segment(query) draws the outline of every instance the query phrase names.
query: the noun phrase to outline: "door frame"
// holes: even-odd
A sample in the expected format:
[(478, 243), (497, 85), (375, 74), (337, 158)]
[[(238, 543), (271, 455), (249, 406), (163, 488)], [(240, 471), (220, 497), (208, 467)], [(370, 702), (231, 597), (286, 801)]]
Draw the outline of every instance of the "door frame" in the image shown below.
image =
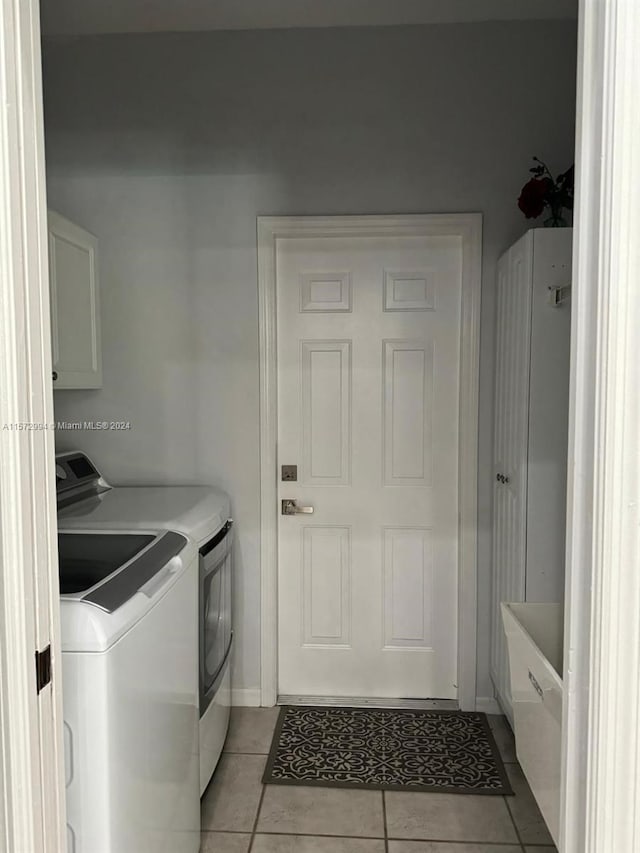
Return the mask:
[[(631, 251), (631, 226), (640, 233), (637, 186), (640, 151), (637, 45), (640, 40), (640, 6), (628, 0), (580, 0), (577, 168), (571, 390), (566, 655), (567, 666), (561, 824), (563, 853), (596, 853), (640, 847), (639, 755), (636, 711), (640, 675), (634, 655), (640, 643), (640, 623), (628, 607), (637, 602), (636, 572), (620, 572), (620, 565), (637, 555), (638, 503), (620, 501), (619, 483), (638, 485), (640, 463), (627, 418), (640, 407), (638, 360), (628, 363), (633, 344), (626, 318), (640, 319), (640, 258)], [(39, 852), (45, 847), (32, 841), (45, 822), (49, 849), (64, 849), (63, 760), (58, 740), (43, 741), (38, 759), (32, 713), (31, 669), (33, 604), (24, 598), (26, 577), (55, 585), (57, 573), (51, 548), (37, 555), (24, 536), (34, 519), (51, 529), (52, 507), (33, 510), (38, 500), (54, 501), (50, 470), (54, 457), (52, 439), (45, 439), (25, 484), (18, 457), (9, 462), (0, 489), (24, 483), (13, 512), (5, 516), (6, 497), (0, 493), (0, 553), (20, 554), (20, 564), (8, 562), (9, 576), (2, 575), (1, 605), (11, 622), (0, 621), (0, 651), (7, 635), (13, 644), (12, 671), (0, 670), (2, 746), (0, 769), (5, 795), (0, 811), (0, 837), (9, 849)], [(3, 74), (35, 109), (15, 112), (15, 92), (3, 100), (0, 148), (0, 237), (25, 247), (42, 236), (44, 137), (41, 116), (40, 44), (37, 0), (4, 0), (0, 8), (0, 54)], [(17, 328), (35, 331), (17, 340), (11, 316), (0, 312), (0, 341), (10, 360), (0, 359), (0, 414), (23, 417), (29, 405), (43, 408), (36, 416), (48, 417), (52, 412), (46, 320), (48, 301), (46, 266), (36, 270), (27, 289), (24, 274), (7, 277), (4, 259), (0, 298), (11, 302), (28, 291), (32, 298), (26, 323)], [(58, 655), (54, 648), (54, 699), (42, 721), (54, 734), (59, 731)], [(57, 602), (51, 590), (46, 598), (54, 638), (57, 624)], [(269, 634), (263, 658), (267, 674), (276, 661)], [(629, 368), (622, 381), (612, 381), (612, 368), (621, 363)], [(276, 329), (267, 326), (260, 344), (268, 347)], [(48, 803), (43, 822), (40, 818), (42, 802)]]
[[(39, 8), (38, 0), (4, 0), (0, 5), (0, 290), (0, 791), (0, 848), (33, 853), (66, 849), (65, 791), (62, 734), (62, 697), (54, 468), (53, 397), (52, 393), (46, 203)], [(52, 646), (52, 681), (37, 692), (35, 652)]]
[(640, 619), (640, 579), (638, 569), (640, 550), (640, 282), (640, 113), (640, 64), (636, 53), (640, 38), (640, 4), (635, 0), (580, 0), (577, 110), (576, 209), (574, 228), (566, 582), (561, 827), (560, 849), (565, 853), (640, 850)]
[(458, 541), (458, 703), (462, 710), (476, 710), (477, 564), (477, 511), (479, 366), (482, 240), (482, 213), (372, 216), (299, 216), (257, 217), (259, 322), (260, 400), (261, 600), (261, 705), (274, 706), (277, 700), (278, 676), (278, 603), (277, 404), (277, 241), (282, 238), (453, 236), (460, 237), (463, 251), (460, 356), (458, 490), (459, 508)]

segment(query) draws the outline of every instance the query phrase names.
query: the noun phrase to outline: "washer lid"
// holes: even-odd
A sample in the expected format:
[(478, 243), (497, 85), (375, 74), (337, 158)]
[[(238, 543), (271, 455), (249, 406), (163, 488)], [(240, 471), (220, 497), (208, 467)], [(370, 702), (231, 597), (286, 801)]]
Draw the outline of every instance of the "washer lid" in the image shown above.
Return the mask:
[(59, 574), (60, 594), (71, 596), (94, 604), (111, 613), (122, 605), (157, 574), (169, 560), (181, 551), (188, 542), (183, 535), (170, 531), (158, 536), (152, 533), (101, 532), (59, 532), (58, 537)]
[(230, 517), (230, 501), (225, 493), (210, 487), (198, 486), (116, 486), (107, 491), (60, 509), (58, 513), (58, 526), (60, 530), (89, 528), (96, 529), (121, 529), (125, 527), (130, 530), (153, 528), (172, 529), (191, 537), (200, 545), (220, 530)]
[(171, 531), (147, 531), (145, 535), (123, 531), (69, 531), (60, 534), (61, 618), (62, 652), (104, 652), (142, 619), (169, 591), (186, 570), (197, 563), (197, 548), (182, 535)]

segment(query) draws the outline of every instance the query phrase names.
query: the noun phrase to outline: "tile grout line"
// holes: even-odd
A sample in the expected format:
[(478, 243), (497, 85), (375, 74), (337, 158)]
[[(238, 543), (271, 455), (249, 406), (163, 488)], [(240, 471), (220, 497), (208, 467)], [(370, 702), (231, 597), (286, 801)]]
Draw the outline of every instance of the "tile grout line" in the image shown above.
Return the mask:
[[(405, 843), (440, 844), (474, 845), (478, 847), (518, 847), (521, 843), (510, 841), (494, 841), (466, 839), (444, 839), (436, 837), (415, 837), (390, 836), (389, 841)], [(336, 839), (351, 841), (365, 840), (370, 841), (380, 841), (385, 839), (381, 836), (355, 835), (344, 835), (327, 833), (274, 830), (263, 830), (259, 835), (309, 838)], [(247, 835), (251, 833), (236, 830), (209, 830), (209, 832), (217, 832), (225, 834)], [(535, 843), (527, 846), (546, 850), (548, 846)]]
[(383, 821), (384, 841), (385, 853), (389, 853), (389, 847), (388, 830), (387, 819), (386, 802), (385, 791), (383, 790), (381, 791), (382, 797), (382, 805)]
[(250, 841), (247, 853), (251, 853), (253, 847), (260, 815), (265, 794), (266, 790), (266, 785), (262, 783), (260, 797), (251, 835)]
[[(511, 819), (517, 839), (522, 851), (526, 853), (523, 841), (518, 827), (515, 818), (508, 802), (509, 798), (505, 796), (503, 799), (509, 815)], [(513, 787), (511, 780), (509, 780), (512, 787)]]
[[(481, 848), (485, 847), (498, 848), (502, 847), (507, 848), (519, 847), (523, 846), (519, 842), (495, 841), (462, 839), (444, 839), (437, 837), (433, 838), (421, 837), (397, 837), (391, 836), (390, 841), (406, 844), (417, 844), (445, 845), (470, 846)], [(541, 850), (548, 849), (543, 845), (527, 845), (530, 847), (537, 847)], [(341, 836), (332, 836), (335, 837), (343, 837)]]
[[(336, 839), (377, 841), (384, 840), (382, 836), (356, 835), (344, 835), (327, 833), (274, 830), (263, 830), (258, 834), (268, 836), (278, 836), (320, 838)], [(243, 830), (221, 829), (203, 829), (200, 834), (238, 835), (243, 836), (252, 835), (252, 831)], [(419, 841), (433, 842), (435, 839), (416, 839)], [(414, 841), (415, 839), (403, 839), (399, 838), (392, 840), (405, 841)], [(498, 844), (506, 844), (503, 842), (495, 842)], [(487, 842), (475, 842), (483, 844)]]

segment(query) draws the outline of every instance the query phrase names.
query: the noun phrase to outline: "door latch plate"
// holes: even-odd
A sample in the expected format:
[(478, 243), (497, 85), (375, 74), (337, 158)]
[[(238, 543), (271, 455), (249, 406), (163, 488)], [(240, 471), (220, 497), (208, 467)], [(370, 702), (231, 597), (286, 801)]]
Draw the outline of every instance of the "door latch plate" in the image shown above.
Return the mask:
[(51, 682), (51, 648), (49, 644), (42, 652), (36, 651), (35, 655), (36, 671), (37, 693), (40, 693), (45, 686)]

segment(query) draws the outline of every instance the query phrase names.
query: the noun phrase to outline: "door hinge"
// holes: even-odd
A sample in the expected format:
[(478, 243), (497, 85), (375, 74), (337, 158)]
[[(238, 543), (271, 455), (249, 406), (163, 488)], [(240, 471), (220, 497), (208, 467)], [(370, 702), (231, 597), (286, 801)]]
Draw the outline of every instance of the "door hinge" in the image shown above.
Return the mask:
[(37, 691), (38, 695), (44, 687), (51, 682), (52, 673), (51, 672), (51, 648), (49, 644), (42, 652), (36, 651), (35, 655), (36, 671)]

